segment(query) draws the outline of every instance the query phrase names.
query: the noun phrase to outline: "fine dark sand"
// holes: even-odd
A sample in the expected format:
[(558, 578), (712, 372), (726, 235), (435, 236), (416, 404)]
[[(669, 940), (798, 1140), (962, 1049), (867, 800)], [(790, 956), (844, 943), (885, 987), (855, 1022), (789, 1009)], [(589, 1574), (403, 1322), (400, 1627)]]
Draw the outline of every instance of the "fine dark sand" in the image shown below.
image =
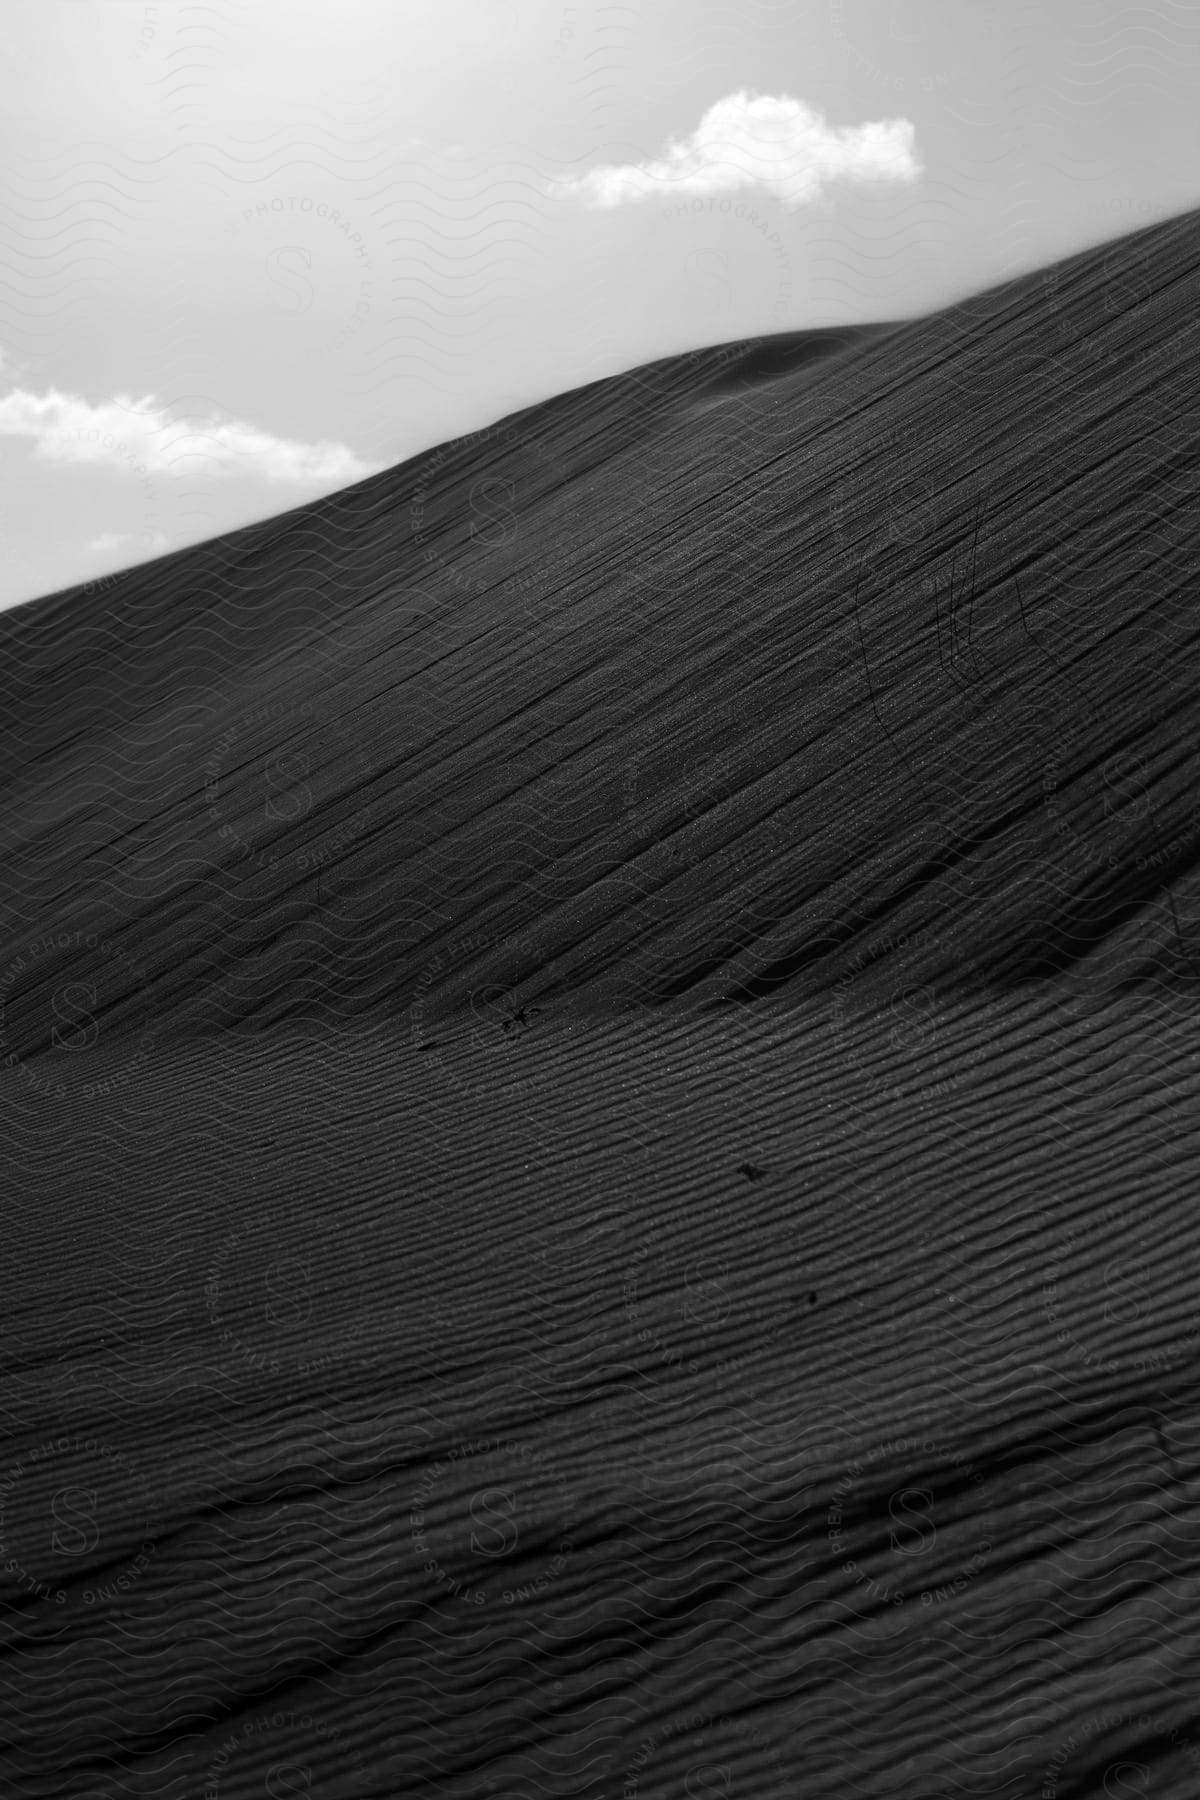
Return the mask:
[(0, 1111), (6, 1154), (0, 1566), (4, 1793), (95, 1800), (339, 1796), (604, 1800), (1193, 1795), (1200, 1780), (1200, 1444), (1197, 1132), (1200, 1101), (1200, 700), (1200, 217), (1186, 216), (915, 322), (705, 349), (575, 391), (285, 516), (1, 616)]

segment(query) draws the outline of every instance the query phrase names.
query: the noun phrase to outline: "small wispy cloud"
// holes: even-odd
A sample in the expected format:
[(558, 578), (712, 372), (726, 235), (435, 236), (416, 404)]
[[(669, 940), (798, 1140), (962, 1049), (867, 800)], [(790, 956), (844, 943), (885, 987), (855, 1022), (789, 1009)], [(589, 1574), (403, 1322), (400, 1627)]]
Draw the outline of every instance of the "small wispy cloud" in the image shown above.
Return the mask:
[(279, 483), (352, 482), (377, 471), (382, 465), (365, 462), (344, 444), (327, 440), (309, 444), (281, 438), (236, 419), (211, 416), (181, 416), (149, 396), (137, 401), (121, 396), (97, 401), (52, 390), (42, 394), (16, 389), (0, 397), (0, 435), (32, 439), (38, 456), (58, 462), (102, 464), (129, 473), (175, 478), (200, 474), (257, 478)]
[(135, 548), (146, 554), (166, 547), (170, 541), (166, 534), (153, 532), (131, 533), (105, 532), (88, 542), (86, 547), (89, 551), (104, 554), (110, 554)]
[(905, 118), (837, 128), (829, 126), (822, 115), (801, 101), (785, 96), (753, 96), (743, 91), (728, 96), (707, 109), (690, 138), (668, 144), (661, 157), (646, 163), (603, 166), (565, 184), (568, 192), (577, 192), (592, 206), (606, 209), (653, 196), (714, 195), (750, 188), (765, 189), (789, 207), (817, 203), (830, 183), (914, 182), (923, 171), (915, 150), (915, 127)]

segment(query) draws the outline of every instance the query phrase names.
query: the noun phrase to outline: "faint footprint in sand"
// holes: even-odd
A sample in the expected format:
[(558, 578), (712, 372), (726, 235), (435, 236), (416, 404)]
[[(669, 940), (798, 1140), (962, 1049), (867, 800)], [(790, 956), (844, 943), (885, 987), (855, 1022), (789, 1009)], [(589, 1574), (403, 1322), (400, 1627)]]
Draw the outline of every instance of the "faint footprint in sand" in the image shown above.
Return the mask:
[(475, 1023), (471, 1041), (476, 1047), (490, 1051), (503, 1048), (513, 1043), (527, 1032), (541, 1009), (525, 1006), (517, 1006), (511, 989), (494, 983), (473, 990), (470, 999), (470, 1007)]

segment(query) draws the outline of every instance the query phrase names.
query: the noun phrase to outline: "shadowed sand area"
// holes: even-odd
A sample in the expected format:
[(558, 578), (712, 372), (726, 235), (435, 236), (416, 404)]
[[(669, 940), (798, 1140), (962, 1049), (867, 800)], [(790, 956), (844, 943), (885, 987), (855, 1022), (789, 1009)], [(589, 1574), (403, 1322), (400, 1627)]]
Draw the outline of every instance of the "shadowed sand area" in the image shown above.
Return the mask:
[(697, 350), (561, 396), (299, 510), (0, 617), (3, 811), (0, 1114), (8, 1155), (0, 1544), (5, 1790), (15, 1795), (245, 1800), (251, 1795), (605, 1797), (1193, 1795), (1200, 1772), (1197, 1106), (1200, 1099), (1200, 822), (1196, 808), (1200, 217), (1187, 215), (918, 321)]

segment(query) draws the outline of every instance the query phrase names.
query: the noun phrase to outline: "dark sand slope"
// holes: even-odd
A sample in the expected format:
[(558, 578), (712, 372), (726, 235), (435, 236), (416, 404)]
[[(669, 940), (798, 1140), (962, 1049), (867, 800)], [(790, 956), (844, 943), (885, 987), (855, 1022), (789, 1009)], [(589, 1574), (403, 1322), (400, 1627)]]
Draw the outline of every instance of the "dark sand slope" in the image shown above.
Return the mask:
[(1200, 1779), (1200, 1389), (1197, 1380), (1200, 830), (1193, 789), (1200, 711), (1200, 220), (1189, 216), (914, 323), (702, 350), (569, 394), (305, 509), (0, 618), (4, 818), (1, 1106), (8, 1160), (2, 1536), (4, 1791), (15, 1795), (515, 1797), (1192, 1796)]

